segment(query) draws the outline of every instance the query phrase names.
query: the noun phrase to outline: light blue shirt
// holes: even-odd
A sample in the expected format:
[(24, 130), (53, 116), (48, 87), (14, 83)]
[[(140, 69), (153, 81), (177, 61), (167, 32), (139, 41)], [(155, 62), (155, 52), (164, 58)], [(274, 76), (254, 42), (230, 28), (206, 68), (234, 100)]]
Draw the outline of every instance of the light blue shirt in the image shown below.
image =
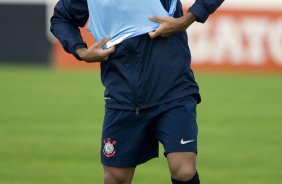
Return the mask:
[(159, 25), (159, 23), (154, 22), (149, 19), (149, 16), (173, 16), (176, 9), (177, 0), (170, 0), (170, 7), (169, 12), (166, 11), (159, 0), (87, 0), (89, 12), (89, 18), (88, 29), (92, 34), (97, 42), (104, 38), (108, 35), (110, 35), (110, 39), (105, 47), (108, 48), (121, 42), (126, 39), (150, 32), (156, 30)]

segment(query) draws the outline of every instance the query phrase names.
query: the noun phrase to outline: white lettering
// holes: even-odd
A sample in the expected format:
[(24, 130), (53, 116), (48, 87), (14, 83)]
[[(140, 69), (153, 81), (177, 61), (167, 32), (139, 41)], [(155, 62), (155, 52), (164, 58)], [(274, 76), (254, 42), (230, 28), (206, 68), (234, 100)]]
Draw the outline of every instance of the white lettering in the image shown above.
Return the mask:
[(207, 22), (203, 28), (203, 25), (201, 24), (196, 24), (187, 29), (188, 37), (191, 48), (192, 58), (192, 62), (195, 64), (203, 64), (207, 62), (205, 61), (210, 61), (210, 47), (211, 41), (209, 36), (210, 28), (210, 24)]
[(201, 24), (191, 26), (188, 30), (189, 34), (189, 42), (191, 47), (193, 64), (203, 65), (207, 64), (222, 65), (226, 64), (237, 65), (245, 65), (262, 66), (266, 64), (282, 66), (282, 18), (273, 19), (272, 17), (262, 16), (241, 16), (238, 18), (231, 16), (223, 16), (212, 19), (203, 25)]
[(225, 61), (229, 61), (233, 63), (234, 64), (241, 64), (244, 62), (244, 58), (243, 39), (242, 33), (240, 30), (240, 26), (236, 20), (236, 19), (229, 17), (225, 16), (227, 17), (222, 17), (217, 19), (217, 22), (215, 28), (214, 43), (212, 47), (210, 49), (212, 50), (214, 62), (217, 64), (221, 64)]
[(273, 61), (278, 64), (281, 65), (282, 65), (282, 19), (279, 19), (279, 20), (275, 22), (271, 22), (271, 26), (269, 28), (268, 39), (268, 43), (270, 50), (271, 56), (273, 57)]
[(266, 57), (266, 52), (264, 46), (264, 39), (266, 35), (267, 29), (268, 28), (267, 19), (259, 17), (253, 17), (251, 18), (246, 18), (242, 20), (242, 28), (247, 42), (246, 45), (246, 60), (249, 64), (258, 65), (264, 64)]

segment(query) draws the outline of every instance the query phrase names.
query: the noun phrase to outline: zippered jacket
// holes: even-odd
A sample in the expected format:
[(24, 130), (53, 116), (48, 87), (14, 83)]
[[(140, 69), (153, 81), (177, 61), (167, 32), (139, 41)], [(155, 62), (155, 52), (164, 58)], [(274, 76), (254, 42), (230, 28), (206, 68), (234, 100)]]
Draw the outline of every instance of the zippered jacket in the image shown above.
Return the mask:
[[(107, 108), (133, 110), (137, 111), (158, 105), (190, 95), (194, 95), (200, 103), (199, 89), (190, 66), (191, 58), (186, 30), (174, 34), (167, 38), (160, 37), (152, 39), (146, 34), (142, 34), (125, 40), (117, 45), (115, 51), (110, 57), (108, 61), (100, 63), (101, 71), (101, 80), (105, 88), (105, 100)], [(74, 55), (77, 59), (76, 50), (81, 47), (87, 47), (80, 34), (79, 27), (84, 27), (89, 17), (87, 0), (60, 0), (57, 4), (54, 10), (54, 14), (51, 19), (51, 31), (58, 39), (66, 51)], [(198, 17), (197, 21), (204, 23), (208, 18), (221, 4), (224, 0), (196, 0), (189, 11)], [(176, 9), (173, 16), (177, 18), (183, 16), (181, 2), (177, 0)], [(170, 0), (160, 0), (166, 11), (170, 10)]]

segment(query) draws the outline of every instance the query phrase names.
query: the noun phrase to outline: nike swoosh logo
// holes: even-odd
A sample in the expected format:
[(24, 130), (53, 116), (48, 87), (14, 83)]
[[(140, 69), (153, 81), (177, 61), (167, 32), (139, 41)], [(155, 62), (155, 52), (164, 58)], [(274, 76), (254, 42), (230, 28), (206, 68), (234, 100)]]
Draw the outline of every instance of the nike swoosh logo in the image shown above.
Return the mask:
[(182, 138), (180, 142), (182, 144), (187, 144), (192, 142), (196, 140), (190, 140), (184, 141)]

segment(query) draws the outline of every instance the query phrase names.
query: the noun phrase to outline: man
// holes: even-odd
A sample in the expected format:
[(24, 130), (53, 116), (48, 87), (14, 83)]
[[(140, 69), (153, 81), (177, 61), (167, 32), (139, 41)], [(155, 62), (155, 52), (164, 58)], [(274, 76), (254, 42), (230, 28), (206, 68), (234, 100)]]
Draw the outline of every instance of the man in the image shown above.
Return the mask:
[[(224, 0), (196, 0), (188, 12), (183, 15), (181, 2), (178, 0), (173, 17), (167, 16), (162, 17), (150, 16), (151, 22), (157, 22), (159, 26), (155, 29), (147, 33), (128, 38), (115, 45), (105, 48), (111, 37), (105, 37), (89, 47), (84, 43), (78, 28), (85, 25), (89, 17), (88, 6), (87, 0), (60, 0), (56, 6), (51, 21), (51, 31), (59, 40), (66, 51), (72, 54), (79, 60), (87, 62), (101, 61), (101, 80), (106, 89), (105, 94), (106, 111), (104, 119), (101, 150), (101, 160), (104, 167), (104, 184), (130, 184), (132, 180), (136, 166), (158, 156), (158, 145), (160, 141), (164, 148), (173, 184), (200, 184), (199, 176), (196, 170), (197, 138), (196, 107), (200, 100), (199, 90), (190, 66), (191, 59), (186, 30), (194, 21), (205, 22), (209, 16), (221, 5)], [(105, 0), (94, 0), (99, 4), (96, 8), (109, 8), (107, 12), (115, 11), (111, 4), (104, 7)], [(161, 0), (162, 6), (168, 11), (170, 7), (170, 0)], [(101, 24), (107, 24), (103, 20)]]

